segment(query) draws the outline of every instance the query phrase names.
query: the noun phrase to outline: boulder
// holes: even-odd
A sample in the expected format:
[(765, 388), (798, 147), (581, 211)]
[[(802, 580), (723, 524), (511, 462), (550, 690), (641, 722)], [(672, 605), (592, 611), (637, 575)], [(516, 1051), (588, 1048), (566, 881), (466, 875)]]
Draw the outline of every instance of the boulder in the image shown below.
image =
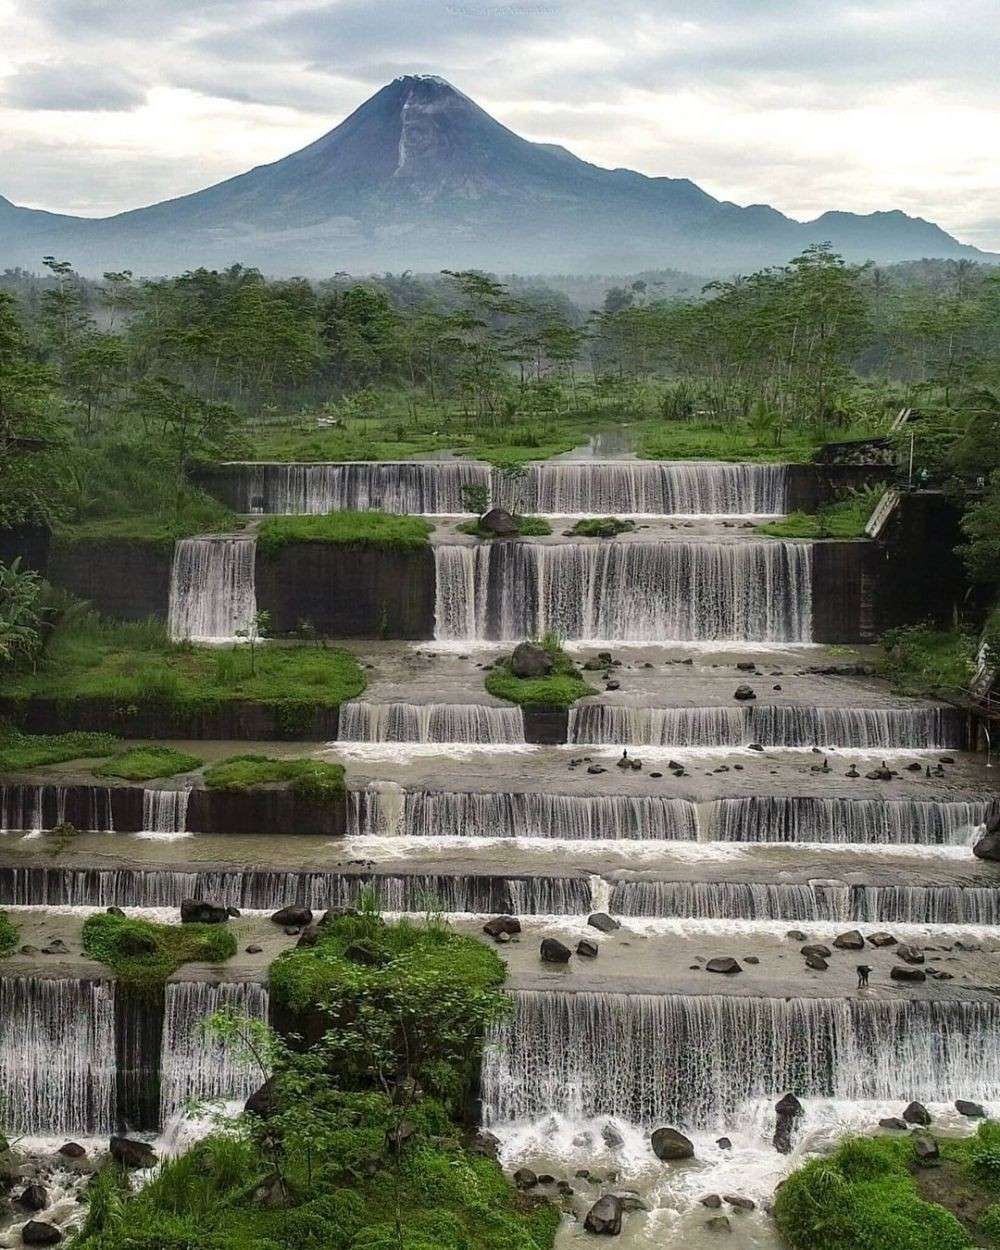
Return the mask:
[(833, 941), (833, 946), (838, 949), (856, 951), (865, 949), (865, 940), (862, 934), (855, 930), (846, 932), (837, 936)]
[(705, 966), (706, 970), (710, 972), (728, 975), (736, 974), (741, 972), (742, 968), (738, 961), (730, 957), (717, 957), (709, 959)]
[(540, 946), (540, 956), (544, 962), (560, 964), (566, 964), (570, 960), (571, 951), (564, 943), (554, 938), (544, 938)]
[(818, 943), (804, 945), (801, 949), (800, 953), (806, 958), (813, 956), (823, 959), (829, 959), (832, 953), (829, 947)]
[(62, 1239), (62, 1233), (56, 1226), (44, 1221), (30, 1220), (21, 1228), (21, 1238), (24, 1245), (33, 1246), (49, 1246), (58, 1244)]
[(496, 537), (507, 537), (516, 536), (519, 532), (515, 521), (511, 513), (501, 508), (493, 508), (479, 518), (478, 526), (481, 531), (485, 531)]
[(229, 919), (227, 906), (203, 900), (185, 899), (181, 901), (181, 923), (194, 923), (215, 924), (224, 923)]
[(157, 1161), (157, 1154), (149, 1144), (120, 1136), (110, 1137), (109, 1150), (112, 1159), (122, 1167), (132, 1169), (145, 1169), (154, 1166)]
[(887, 932), (878, 932), (869, 935), (867, 940), (870, 945), (876, 948), (886, 948), (897, 944), (897, 940), (893, 935)]
[(898, 958), (909, 964), (917, 965), (925, 963), (925, 957), (923, 952), (917, 947), (911, 944), (899, 944), (895, 953)]
[(700, 1201), (701, 1205), (709, 1209), (717, 1209), (721, 1208), (722, 1200), (720, 1195), (712, 1193), (704, 1196)]
[(501, 1144), (500, 1139), (486, 1129), (479, 1129), (468, 1143), (468, 1148), (471, 1153), (497, 1161)]
[(986, 1111), (982, 1106), (976, 1103), (961, 1099), (957, 1099), (955, 1103), (956, 1110), (962, 1115), (968, 1118), (975, 1118), (977, 1119), (986, 1118)]
[(694, 1158), (694, 1147), (692, 1142), (685, 1136), (675, 1129), (668, 1127), (662, 1127), (655, 1130), (651, 1136), (651, 1146), (654, 1153), (660, 1161), (675, 1161)]
[(931, 1123), (931, 1117), (926, 1107), (921, 1103), (913, 1100), (904, 1110), (902, 1114), (903, 1119), (907, 1124), (928, 1127)]
[(974, 856), (986, 861), (1000, 862), (1000, 829), (987, 829), (986, 833), (972, 847)]
[(908, 1131), (908, 1126), (905, 1121), (898, 1117), (889, 1117), (878, 1120), (878, 1124), (880, 1128), (893, 1131)]
[(731, 1222), (726, 1215), (712, 1217), (706, 1221), (706, 1228), (714, 1232), (723, 1233), (730, 1233), (732, 1230)]
[(621, 1134), (612, 1123), (605, 1123), (601, 1129), (601, 1136), (606, 1146), (610, 1149), (615, 1150), (624, 1145), (624, 1139)]
[(85, 1148), (81, 1145), (75, 1142), (67, 1142), (58, 1149), (57, 1153), (63, 1157), (75, 1159), (85, 1158), (87, 1153)]
[(891, 969), (890, 976), (892, 980), (907, 983), (923, 983), (926, 979), (926, 974), (922, 969), (897, 965)]
[(717, 1139), (716, 1144), (720, 1150), (727, 1151), (732, 1149), (732, 1143), (730, 1139), (724, 1136)]
[(913, 1147), (919, 1163), (924, 1165), (936, 1162), (939, 1158), (940, 1154), (937, 1142), (928, 1136), (924, 1135), (917, 1135), (912, 1138)]
[(805, 966), (811, 970), (824, 971), (828, 969), (829, 965), (827, 961), (821, 957), (814, 955), (809, 955), (805, 961)]
[(734, 693), (734, 698), (739, 701), (749, 701), (757, 699), (754, 690), (748, 685), (744, 684), (737, 687)]
[(317, 925), (313, 924), (309, 924), (303, 928), (299, 936), (296, 946), (306, 948), (315, 947), (319, 941), (320, 932)]
[(277, 1103), (276, 1088), (273, 1077), (269, 1077), (264, 1083), (248, 1097), (245, 1103), (244, 1110), (263, 1119), (267, 1119), (277, 1111)]
[(26, 1186), (15, 1201), (24, 1209), (35, 1212), (43, 1210), (49, 1205), (48, 1195), (46, 1189), (38, 1183), (33, 1183)]
[(609, 915), (601, 912), (590, 914), (587, 921), (588, 925), (595, 928), (604, 933), (611, 933), (621, 928), (620, 922)]
[(743, 1196), (727, 1194), (723, 1196), (725, 1202), (733, 1208), (748, 1211), (754, 1211), (756, 1208), (756, 1203), (752, 1200)]
[(495, 938), (502, 934), (512, 936), (520, 934), (522, 930), (521, 922), (515, 916), (502, 915), (491, 918), (483, 926), (483, 932), (489, 936)]
[(799, 1099), (793, 1093), (786, 1093), (775, 1105), (776, 1114), (780, 1116), (789, 1116), (793, 1118), (803, 1115), (804, 1109)]
[(538, 1177), (531, 1169), (525, 1168), (521, 1168), (513, 1173), (513, 1180), (516, 1187), (520, 1190), (527, 1190), (535, 1187), (538, 1183)]
[(113, 905), (106, 908), (106, 914), (123, 917), (127, 914), (120, 906)]
[(621, 1234), (622, 1222), (622, 1201), (617, 1195), (609, 1194), (601, 1197), (590, 1209), (585, 1217), (584, 1226), (585, 1231), (594, 1235), (615, 1236)]
[(272, 914), (270, 918), (273, 923), (283, 927), (305, 927), (313, 922), (313, 913), (310, 907), (290, 905), (282, 908)]
[(522, 642), (514, 650), (509, 661), (509, 668), (512, 675), (519, 678), (541, 678), (550, 674), (554, 665), (553, 656), (543, 647), (533, 642)]
[(805, 942), (807, 939), (805, 933), (799, 930), (789, 930), (785, 936), (790, 940), (798, 942)]
[(596, 958), (599, 953), (599, 947), (596, 942), (590, 939), (581, 939), (578, 943), (576, 949), (577, 956), (588, 958)]

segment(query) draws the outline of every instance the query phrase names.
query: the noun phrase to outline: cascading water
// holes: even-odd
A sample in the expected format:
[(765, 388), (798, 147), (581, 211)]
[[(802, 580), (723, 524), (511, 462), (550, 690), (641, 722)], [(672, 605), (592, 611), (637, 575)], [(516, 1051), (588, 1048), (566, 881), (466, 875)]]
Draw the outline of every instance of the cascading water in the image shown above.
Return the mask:
[(923, 924), (1000, 925), (1000, 888), (952, 886), (898, 886), (852, 885), (828, 882), (783, 883), (627, 881), (614, 883), (608, 910), (620, 916), (705, 919), (813, 921)]
[(975, 830), (1000, 809), (1000, 803), (994, 800), (968, 801), (847, 799), (792, 796), (760, 795), (720, 800), (712, 804), (708, 835), (711, 840), (735, 842), (791, 842), (956, 845), (967, 843)]
[(339, 740), (362, 742), (452, 743), (487, 745), (524, 744), (523, 712), (520, 707), (503, 707), (470, 703), (454, 704), (376, 703), (360, 700), (345, 703), (340, 708)]
[(959, 747), (962, 743), (961, 717), (951, 709), (934, 707), (896, 708), (815, 708), (758, 704), (753, 707), (641, 707), (600, 703), (581, 703), (570, 710), (569, 741), (580, 744), (631, 744), (651, 746), (736, 747), (755, 743), (767, 746), (804, 747), (815, 745), (859, 749), (909, 749)]
[(516, 491), (520, 511), (553, 515), (696, 515), (779, 514), (786, 511), (786, 465), (691, 462), (620, 461), (616, 462), (560, 462), (531, 465), (524, 481), (508, 487), (501, 478), (495, 485), (495, 498), (509, 506)]
[(922, 1001), (643, 995), (521, 991), (514, 994), (514, 1011), (496, 1026), (483, 1067), (484, 1120), (489, 1126), (558, 1112), (578, 1119), (614, 1114), (649, 1128), (659, 1124), (722, 1127), (752, 1098), (774, 1098), (792, 1090), (800, 1097), (938, 1101), (960, 1097), (990, 1100), (1000, 1097), (1000, 1002)]
[(398, 514), (453, 515), (470, 511), (462, 497), (462, 486), (473, 485), (490, 489), (491, 475), (487, 465), (457, 460), (433, 462), (391, 462), (265, 463), (231, 466), (241, 471), (237, 486), (237, 510), (250, 513), (321, 514), (344, 510), (355, 511), (375, 510)]
[(171, 639), (209, 641), (232, 640), (251, 629), (256, 612), (255, 577), (256, 539), (252, 536), (210, 536), (180, 540), (175, 544), (171, 574), (168, 616), (168, 628)]
[(267, 988), (258, 982), (231, 982), (219, 984), (197, 981), (170, 981), (165, 988), (165, 1006), (161, 1053), (161, 1124), (191, 1100), (225, 1100), (246, 1099), (266, 1078), (243, 1061), (235, 1051), (208, 1033), (202, 1026), (214, 1013), (225, 1011), (256, 1021), (267, 1022), (269, 998)]
[[(649, 796), (552, 794), (535, 792), (431, 791), (405, 791), (402, 812), (391, 826), (397, 832), (410, 836), (525, 837), (559, 838), (577, 840), (694, 840), (697, 835), (697, 811), (694, 804), (685, 800)], [(385, 833), (387, 825), (384, 812), (385, 797), (380, 791), (354, 792), (349, 808), (351, 834)], [(397, 794), (389, 799), (398, 803)]]
[(808, 642), (811, 636), (811, 550), (808, 544), (776, 541), (719, 543), (672, 541), (660, 543), (626, 542), (541, 544), (529, 542), (436, 546), (436, 637), (441, 640), (516, 640), (552, 632), (569, 640), (740, 640)]
[(64, 821), (66, 804), (65, 788), (57, 786), (18, 783), (0, 786), (0, 833), (38, 833)]
[(146, 788), (143, 792), (143, 814), (142, 818), (143, 834), (148, 837), (169, 839), (183, 835), (186, 831), (187, 823), (187, 811), (191, 788), (169, 789)]
[(116, 1079), (115, 998), (113, 982), (27, 977), (4, 977), (0, 979), (0, 1102), (5, 1132), (30, 1134), (75, 1133), (107, 1133), (114, 1128)]

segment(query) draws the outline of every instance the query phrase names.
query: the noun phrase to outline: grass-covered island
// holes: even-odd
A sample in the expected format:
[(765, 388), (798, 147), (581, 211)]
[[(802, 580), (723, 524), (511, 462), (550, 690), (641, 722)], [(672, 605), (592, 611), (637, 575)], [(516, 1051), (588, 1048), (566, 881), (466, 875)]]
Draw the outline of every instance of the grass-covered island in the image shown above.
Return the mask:
[(314, 515), (282, 515), (267, 517), (257, 531), (257, 552), (265, 558), (273, 557), (286, 547), (301, 544), (320, 543), (398, 551), (409, 551), (425, 547), (434, 528), (431, 522), (419, 516), (388, 514), (376, 511), (364, 512), (341, 511)]
[(503, 514), (509, 518), (509, 528), (505, 526), (501, 531), (488, 525), (488, 513), (486, 517), (480, 517), (459, 523), (455, 528), (458, 532), (485, 540), (503, 539), (513, 537), (542, 537), (550, 535), (553, 531), (549, 522), (542, 517), (518, 514)]
[(228, 924), (160, 924), (137, 918), (107, 912), (90, 915), (82, 925), (83, 954), (108, 966), (119, 981), (136, 988), (153, 989), (162, 985), (171, 974), (184, 963), (197, 962), (220, 963), (236, 954), (236, 939)]
[(232, 792), (240, 792), (267, 786), (287, 786), (297, 797), (323, 800), (342, 794), (345, 788), (343, 765), (309, 758), (276, 759), (265, 756), (246, 754), (232, 757), (212, 765), (204, 772), (203, 781), (208, 789)]
[(27, 771), (40, 767), (83, 759), (98, 759), (111, 756), (121, 748), (121, 740), (112, 735), (104, 733), (73, 732), (49, 735), (24, 733), (13, 727), (0, 723), (0, 774)]
[(1000, 1247), (1000, 1123), (983, 1121), (974, 1136), (961, 1139), (947, 1138), (919, 1129), (913, 1137), (855, 1138), (845, 1140), (831, 1157), (812, 1160), (789, 1177), (777, 1191), (774, 1218), (792, 1250), (969, 1250), (973, 1247)]
[(359, 914), (325, 917), (309, 932), (309, 943), (281, 955), (271, 970), (271, 999), (301, 1027), (293, 1047), (263, 1026), (232, 1016), (215, 1017), (212, 1029), (259, 1071), (262, 1086), (236, 1124), (218, 1130), (185, 1155), (168, 1162), (149, 1184), (133, 1194), (119, 1172), (105, 1169), (89, 1187), (86, 1223), (75, 1245), (80, 1250), (349, 1250), (551, 1250), (560, 1213), (550, 1204), (520, 1195), (504, 1178), (498, 1165), (471, 1143), (465, 1110), (475, 1081), (486, 1029), (506, 1008), (503, 963), (492, 950), (439, 924), (388, 924), (365, 906)]
[(153, 744), (134, 747), (117, 753), (94, 768), (93, 772), (99, 776), (108, 776), (131, 781), (142, 781), (166, 778), (193, 771), (201, 767), (203, 761), (197, 756), (166, 746)]
[(497, 660), (485, 678), (486, 689), (493, 696), (525, 707), (548, 708), (568, 708), (579, 699), (594, 692), (556, 637), (547, 636), (540, 641), (521, 643), (512, 653)]

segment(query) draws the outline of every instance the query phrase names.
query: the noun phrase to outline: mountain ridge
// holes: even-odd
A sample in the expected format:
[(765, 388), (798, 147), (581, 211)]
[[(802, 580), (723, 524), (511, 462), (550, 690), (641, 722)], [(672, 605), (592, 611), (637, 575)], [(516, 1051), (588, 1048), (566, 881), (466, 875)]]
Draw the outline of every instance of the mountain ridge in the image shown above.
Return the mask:
[(934, 223), (891, 209), (861, 216), (832, 209), (811, 222), (797, 222), (767, 204), (744, 206), (715, 199), (691, 180), (595, 166), (560, 145), (532, 142), (517, 135), (440, 77), (409, 74), (386, 84), (331, 130), (295, 152), (194, 192), (101, 219), (79, 218), (19, 207), (0, 197), (0, 260), (6, 264), (37, 264), (43, 252), (60, 252), (85, 272), (124, 265), (142, 273), (169, 272), (198, 265), (255, 264), (273, 274), (463, 267), (544, 272), (624, 271), (666, 265), (712, 276), (784, 262), (811, 243), (828, 241), (852, 260), (900, 261), (932, 257), (1000, 260), (954, 239)]

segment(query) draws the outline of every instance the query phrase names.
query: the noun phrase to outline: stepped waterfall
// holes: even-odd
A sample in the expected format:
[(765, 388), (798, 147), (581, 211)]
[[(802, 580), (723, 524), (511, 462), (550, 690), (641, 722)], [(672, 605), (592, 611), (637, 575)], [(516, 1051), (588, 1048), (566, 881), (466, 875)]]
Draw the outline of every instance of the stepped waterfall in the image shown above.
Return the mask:
[(168, 629), (170, 637), (175, 640), (215, 641), (232, 640), (251, 628), (256, 611), (255, 580), (256, 540), (251, 536), (208, 536), (180, 540), (175, 544), (169, 590)]
[(374, 510), (398, 514), (453, 515), (469, 511), (462, 497), (462, 486), (473, 485), (490, 489), (491, 477), (489, 466), (457, 460), (434, 462), (359, 462), (243, 465), (237, 484), (236, 509), (246, 513), (319, 514), (343, 510), (359, 511)]
[(49, 784), (16, 783), (9, 785), (0, 785), (0, 833), (38, 833), (65, 823), (69, 818), (77, 828), (98, 832), (114, 832), (111, 788), (104, 786), (77, 786), (71, 787)]
[(752, 1099), (773, 1099), (792, 1089), (799, 1097), (930, 1101), (957, 1098), (1000, 1099), (1000, 1002), (772, 998), (539, 991), (517, 991), (512, 1013), (495, 1028), (483, 1068), (484, 1119), (491, 1126), (558, 1113), (577, 1119), (616, 1115), (648, 1128), (661, 1124), (722, 1128)]
[(524, 744), (524, 724), (522, 708), (473, 704), (442, 704), (376, 703), (354, 699), (341, 706), (338, 740), (361, 742), (451, 743), (486, 745)]
[(963, 745), (962, 717), (955, 709), (931, 706), (904, 708), (855, 708), (758, 705), (751, 707), (646, 707), (584, 702), (570, 709), (569, 740), (578, 744), (631, 744), (651, 746), (736, 747), (754, 744), (777, 747), (837, 747), (862, 750), (953, 748)]
[(162, 837), (181, 836), (186, 830), (188, 804), (191, 792), (190, 788), (170, 789), (148, 789), (143, 790), (142, 830), (149, 837)]
[(517, 640), (552, 633), (569, 640), (594, 641), (735, 640), (809, 642), (811, 635), (811, 550), (808, 544), (781, 541), (728, 543), (672, 541), (541, 544), (529, 542), (436, 546), (436, 638), (443, 640)]
[(961, 845), (967, 843), (975, 830), (1000, 811), (1000, 801), (876, 800), (767, 795), (720, 799), (712, 805), (708, 835), (711, 840), (741, 842), (882, 843), (888, 844)]

